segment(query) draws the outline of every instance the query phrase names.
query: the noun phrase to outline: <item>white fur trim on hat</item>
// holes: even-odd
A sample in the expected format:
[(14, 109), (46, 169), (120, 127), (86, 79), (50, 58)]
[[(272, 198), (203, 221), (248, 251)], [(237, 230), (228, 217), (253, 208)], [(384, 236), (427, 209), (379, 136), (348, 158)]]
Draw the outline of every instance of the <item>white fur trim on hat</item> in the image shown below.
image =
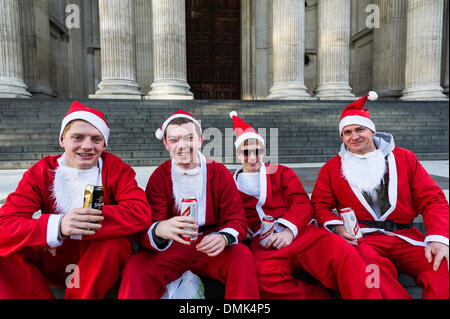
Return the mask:
[(370, 91), (368, 94), (368, 100), (374, 101), (378, 99), (378, 94), (374, 91)]
[(376, 133), (375, 124), (369, 119), (365, 117), (356, 115), (350, 115), (352, 116), (347, 116), (342, 119), (339, 124), (339, 133), (342, 134), (342, 131), (345, 126), (352, 125), (361, 125), (366, 127)]
[(248, 132), (240, 135), (236, 140), (234, 144), (236, 148), (243, 142), (248, 139), (256, 139), (262, 143), (264, 146), (265, 144), (264, 139), (258, 134), (254, 132)]
[(193, 121), (199, 128), (200, 130), (200, 134), (202, 134), (202, 129), (200, 123), (194, 118), (190, 116), (183, 114), (175, 114), (166, 119), (161, 128), (158, 128), (155, 133), (155, 136), (160, 140), (162, 140), (164, 136), (164, 133), (168, 125), (173, 119), (180, 118), (186, 118)]
[(105, 121), (93, 113), (86, 111), (77, 111), (72, 113), (71, 113), (64, 117), (61, 126), (60, 134), (59, 135), (59, 139), (61, 139), (64, 130), (68, 123), (74, 120), (82, 120), (86, 121), (95, 127), (100, 131), (103, 136), (105, 141), (105, 144), (107, 147), (110, 130)]

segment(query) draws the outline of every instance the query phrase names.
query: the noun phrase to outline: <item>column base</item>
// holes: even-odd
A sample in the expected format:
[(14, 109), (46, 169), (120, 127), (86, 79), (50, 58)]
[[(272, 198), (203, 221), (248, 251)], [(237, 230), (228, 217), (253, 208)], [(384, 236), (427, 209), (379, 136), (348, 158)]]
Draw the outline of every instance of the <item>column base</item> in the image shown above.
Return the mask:
[(193, 93), (190, 91), (190, 87), (186, 81), (182, 80), (170, 79), (171, 80), (166, 79), (162, 80), (157, 80), (152, 83), (151, 89), (144, 99), (163, 99), (186, 100), (190, 100), (194, 99)]
[(20, 79), (12, 78), (0, 78), (0, 98), (31, 98), (32, 95), (28, 92), (26, 84), (21, 80)]
[(316, 98), (311, 96), (307, 91), (306, 87), (303, 83), (289, 82), (278, 83), (274, 84), (270, 90), (270, 94), (265, 98), (268, 100), (316, 100)]
[(102, 81), (98, 86), (99, 88), (94, 95), (89, 95), (89, 98), (94, 99), (138, 99), (138, 100), (142, 99), (142, 94), (139, 86), (136, 81), (123, 79), (107, 79)]
[(450, 99), (442, 93), (443, 89), (438, 85), (430, 85), (428, 86), (411, 86), (404, 89), (402, 93), (404, 95), (400, 97), (400, 100), (411, 101), (447, 101)]
[(325, 84), (322, 84), (317, 87), (315, 91), (315, 97), (320, 100), (355, 100), (358, 98), (350, 91), (352, 91), (351, 87), (345, 83), (329, 83)]

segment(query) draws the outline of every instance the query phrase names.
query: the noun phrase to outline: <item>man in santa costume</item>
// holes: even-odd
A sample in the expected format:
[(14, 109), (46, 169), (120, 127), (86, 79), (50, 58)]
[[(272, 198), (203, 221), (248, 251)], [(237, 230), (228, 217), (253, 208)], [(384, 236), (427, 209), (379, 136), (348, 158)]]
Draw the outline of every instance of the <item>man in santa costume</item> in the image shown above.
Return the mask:
[[(162, 141), (171, 158), (156, 169), (151, 176), (146, 187), (147, 198), (152, 208), (153, 223), (141, 240), (144, 248), (129, 259), (123, 271), (119, 298), (159, 298), (164, 294), (166, 285), (181, 276), (186, 270), (190, 270), (196, 274), (220, 280), (225, 286), (225, 298), (259, 298), (259, 292), (255, 266), (251, 253), (247, 247), (239, 242), (246, 237), (247, 225), (240, 197), (232, 176), (224, 165), (206, 158), (199, 152), (203, 139), (201, 125), (191, 114), (180, 110), (169, 117), (156, 132), (156, 137)], [(198, 204), (198, 218), (197, 222), (192, 218), (179, 215), (182, 198), (195, 197)], [(198, 235), (197, 240), (186, 240), (181, 237)]]
[[(368, 110), (363, 108), (367, 99), (376, 101), (377, 95), (374, 91), (347, 106), (342, 113), (339, 125), (339, 131), (343, 142), (339, 154), (327, 162), (321, 169), (312, 194), (312, 201), (316, 217), (320, 224), (329, 230), (333, 231), (354, 244), (367, 263), (373, 266), (374, 274), (380, 278), (375, 278), (384, 298), (412, 298), (397, 280), (397, 270), (414, 278), (415, 282), (423, 289), (423, 298), (449, 298), (449, 277), (448, 268), (449, 248), (449, 205), (442, 191), (425, 170), (411, 151), (395, 146), (393, 135), (385, 133), (377, 132)], [(349, 235), (345, 230), (341, 219), (331, 209), (339, 211), (344, 208), (352, 208), (357, 218), (364, 236), (359, 244), (353, 243), (354, 237)], [(422, 214), (426, 229), (425, 236), (411, 224), (418, 214)]]
[[(5, 203), (0, 209), (0, 298), (53, 298), (49, 285), (66, 286), (65, 298), (103, 298), (108, 291), (115, 286), (120, 278), (121, 269), (132, 253), (130, 235), (140, 232), (149, 227), (151, 220), (151, 209), (146, 200), (145, 193), (136, 183), (134, 170), (117, 157), (106, 152), (110, 130), (103, 113), (74, 101), (66, 116), (62, 120), (59, 141), (65, 152), (61, 155), (45, 157), (25, 172), (16, 190), (8, 196)], [(104, 204), (102, 211), (83, 207), (85, 187), (90, 184), (104, 187)]]
[[(329, 298), (330, 294), (326, 288), (338, 290), (343, 298), (381, 298), (379, 290), (366, 287), (366, 264), (356, 250), (343, 239), (314, 225), (312, 206), (309, 198), (297, 176), (292, 169), (282, 165), (264, 164), (263, 160), (265, 148), (265, 141), (253, 128), (238, 117), (234, 110), (230, 114), (234, 124), (236, 155), (243, 165), (235, 171), (234, 177), (244, 205), (246, 217), (249, 225), (249, 234), (252, 238), (250, 245), (257, 266), (261, 296), (265, 298)], [(260, 235), (262, 219), (266, 215), (274, 217), (274, 233), (265, 246), (260, 246)], [(304, 269), (322, 283), (310, 284), (293, 277), (293, 273), (299, 272)]]

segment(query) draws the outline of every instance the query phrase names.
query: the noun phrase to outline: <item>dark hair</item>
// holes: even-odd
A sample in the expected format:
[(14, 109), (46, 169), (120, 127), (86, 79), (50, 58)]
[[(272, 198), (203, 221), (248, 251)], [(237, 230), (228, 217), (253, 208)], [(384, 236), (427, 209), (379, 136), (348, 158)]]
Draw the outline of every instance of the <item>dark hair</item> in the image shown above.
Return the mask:
[(167, 131), (167, 127), (170, 125), (181, 125), (187, 123), (193, 123), (196, 131), (199, 137), (201, 136), (200, 128), (199, 128), (197, 124), (196, 124), (191, 120), (187, 118), (181, 117), (177, 118), (176, 118), (170, 121), (166, 127), (166, 129), (164, 132), (164, 138), (166, 138)]

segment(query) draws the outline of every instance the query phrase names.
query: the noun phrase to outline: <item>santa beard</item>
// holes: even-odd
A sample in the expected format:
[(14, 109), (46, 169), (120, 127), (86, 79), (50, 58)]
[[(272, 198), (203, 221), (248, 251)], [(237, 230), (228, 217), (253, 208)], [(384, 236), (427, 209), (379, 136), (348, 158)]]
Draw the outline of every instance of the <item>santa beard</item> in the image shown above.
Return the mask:
[(378, 148), (374, 151), (363, 155), (354, 154), (349, 151), (344, 152), (342, 159), (342, 173), (345, 179), (352, 185), (357, 187), (361, 192), (370, 192), (379, 187), (387, 170), (384, 155)]
[(84, 193), (87, 185), (98, 185), (99, 179), (101, 180), (101, 176), (99, 176), (99, 168), (95, 166), (87, 170), (83, 170), (62, 165), (55, 170), (55, 176), (52, 191), (52, 195), (55, 200), (55, 204), (54, 208), (57, 213), (64, 214), (75, 208), (82, 208), (84, 203)]
[(200, 166), (190, 170), (185, 170), (181, 168), (176, 165), (172, 165), (171, 173), (173, 188), (173, 193), (175, 200), (175, 209), (179, 212), (181, 209), (181, 203), (184, 198), (193, 197), (197, 198), (197, 202), (201, 201), (203, 190), (203, 175)]

